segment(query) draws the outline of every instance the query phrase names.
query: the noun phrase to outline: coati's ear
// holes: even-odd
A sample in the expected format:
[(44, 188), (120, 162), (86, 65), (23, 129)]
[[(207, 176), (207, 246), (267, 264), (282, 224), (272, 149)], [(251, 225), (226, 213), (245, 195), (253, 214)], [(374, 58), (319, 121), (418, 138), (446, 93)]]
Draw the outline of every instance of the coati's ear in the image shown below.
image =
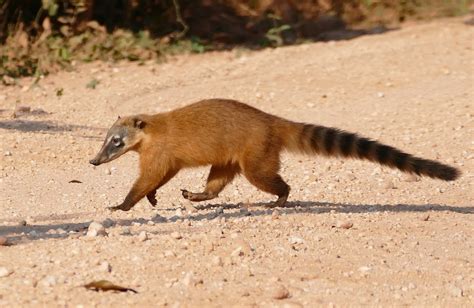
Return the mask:
[(138, 128), (139, 129), (143, 129), (146, 125), (146, 121), (145, 123), (142, 119), (136, 118), (134, 118), (133, 123), (134, 123), (134, 127)]

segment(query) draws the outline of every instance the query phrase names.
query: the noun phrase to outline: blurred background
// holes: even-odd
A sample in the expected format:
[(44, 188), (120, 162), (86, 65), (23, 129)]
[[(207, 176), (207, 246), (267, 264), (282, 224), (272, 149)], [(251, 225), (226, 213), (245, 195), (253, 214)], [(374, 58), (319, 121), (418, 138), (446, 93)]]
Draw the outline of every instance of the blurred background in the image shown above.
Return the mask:
[(306, 41), (350, 39), (359, 35), (383, 32), (397, 27), (401, 22), (467, 14), (472, 7), (473, 0), (291, 0), (109, 0), (0, 0), (0, 76), (4, 84), (10, 83), (12, 78), (43, 75), (60, 69), (69, 69), (76, 61), (117, 60), (145, 61), (155, 59), (159, 60), (166, 55), (187, 52), (201, 53), (208, 50), (229, 49), (237, 46), (252, 49), (302, 43)]

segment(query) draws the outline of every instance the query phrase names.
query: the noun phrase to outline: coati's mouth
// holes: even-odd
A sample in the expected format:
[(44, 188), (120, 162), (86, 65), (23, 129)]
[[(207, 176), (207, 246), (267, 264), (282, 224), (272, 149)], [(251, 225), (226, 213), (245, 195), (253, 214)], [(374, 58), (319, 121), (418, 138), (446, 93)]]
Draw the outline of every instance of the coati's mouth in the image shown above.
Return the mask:
[(95, 166), (97, 166), (101, 164), (98, 159), (94, 158), (95, 159), (92, 159), (88, 162), (91, 164)]

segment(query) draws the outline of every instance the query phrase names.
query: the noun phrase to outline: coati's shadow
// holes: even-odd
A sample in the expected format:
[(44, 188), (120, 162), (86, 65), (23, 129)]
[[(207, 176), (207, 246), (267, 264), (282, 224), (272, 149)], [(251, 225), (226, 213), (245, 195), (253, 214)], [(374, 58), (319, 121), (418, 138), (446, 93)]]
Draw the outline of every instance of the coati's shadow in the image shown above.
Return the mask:
[[(303, 213), (308, 214), (319, 214), (331, 212), (336, 213), (371, 213), (384, 212), (405, 213), (410, 212), (414, 213), (421, 212), (450, 212), (464, 214), (474, 214), (474, 206), (453, 206), (433, 204), (420, 205), (406, 204), (358, 204), (303, 201), (291, 201), (286, 203), (286, 207), (274, 208), (269, 208), (270, 203), (256, 203), (243, 206), (242, 203), (236, 204), (209, 204), (197, 207), (198, 211), (189, 215), (165, 217), (158, 214), (150, 219), (141, 218), (108, 220), (104, 225), (106, 229), (115, 225), (128, 226), (135, 223), (148, 224), (151, 220), (153, 224), (172, 223), (179, 220), (186, 219), (190, 221), (210, 221), (224, 218), (230, 220), (247, 216), (252, 217), (271, 216), (274, 210), (278, 209), (280, 215), (290, 215)], [(62, 223), (41, 225), (11, 226), (0, 226), (0, 236), (7, 237), (10, 242), (14, 244), (41, 239), (67, 238), (71, 236), (79, 237), (84, 236), (88, 226), (92, 221), (87, 220), (79, 223)], [(90, 213), (58, 215), (36, 217), (34, 221), (49, 220), (65, 220), (94, 215)], [(159, 234), (167, 233), (166, 231), (149, 232)], [(158, 211), (165, 211), (171, 209), (158, 209)], [(63, 232), (50, 232), (59, 229)]]
[[(91, 131), (103, 133), (107, 130), (103, 128), (93, 127), (84, 125), (66, 124), (60, 124), (47, 120), (41, 121), (27, 120), (16, 119), (12, 120), (4, 120), (0, 121), (0, 129), (13, 130), (24, 132), (28, 132), (46, 134), (51, 134), (67, 132), (85, 131)], [(81, 135), (78, 137), (102, 140), (102, 137), (96, 136), (85, 136)]]

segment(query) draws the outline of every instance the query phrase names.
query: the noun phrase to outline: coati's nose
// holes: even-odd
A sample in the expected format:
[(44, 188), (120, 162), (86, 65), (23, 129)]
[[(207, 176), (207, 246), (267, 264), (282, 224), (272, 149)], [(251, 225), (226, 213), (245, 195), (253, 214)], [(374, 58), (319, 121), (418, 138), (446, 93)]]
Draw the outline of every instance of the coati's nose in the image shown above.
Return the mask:
[(99, 163), (98, 159), (92, 159), (91, 161), (90, 159), (90, 164), (95, 165), (93, 166), (98, 166), (99, 164)]

